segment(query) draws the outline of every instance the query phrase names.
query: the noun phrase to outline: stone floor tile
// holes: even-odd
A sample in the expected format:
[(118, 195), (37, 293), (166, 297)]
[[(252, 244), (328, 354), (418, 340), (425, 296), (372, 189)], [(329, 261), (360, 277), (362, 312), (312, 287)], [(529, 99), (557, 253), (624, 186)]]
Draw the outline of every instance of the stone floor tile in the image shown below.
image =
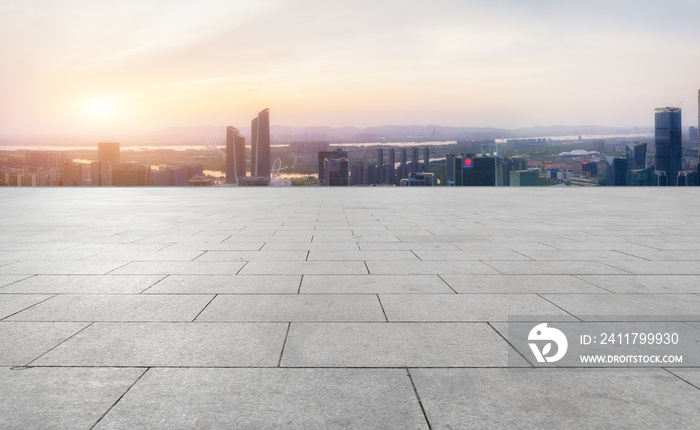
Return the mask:
[(137, 294), (155, 284), (165, 276), (159, 275), (36, 275), (0, 289), (0, 294), (6, 293), (57, 294)]
[(33, 294), (2, 294), (0, 297), (0, 320), (31, 307), (52, 297), (51, 295)]
[(147, 323), (95, 323), (31, 364), (35, 366), (71, 366), (106, 367), (116, 366), (139, 367), (174, 366), (219, 367), (277, 367), (288, 327), (287, 323)]
[(575, 318), (535, 294), (481, 294), (477, 295), (465, 294), (433, 294), (429, 295), (415, 294), (383, 294), (379, 296), (389, 322), (446, 322), (507, 321), (511, 315), (548, 315), (551, 320), (558, 315), (557, 320), (575, 320)]
[(570, 313), (584, 320), (604, 320), (613, 315), (620, 321), (631, 320), (651, 321), (658, 320), (683, 321), (700, 321), (700, 296), (691, 294), (542, 294), (543, 297)]
[(511, 260), (515, 261), (520, 260), (524, 260), (528, 261), (532, 259), (525, 255), (510, 250), (500, 251), (432, 251), (414, 250), (414, 252), (422, 261), (460, 261), (493, 260)]
[(82, 368), (31, 368), (19, 370), (12, 370), (8, 368), (0, 368), (0, 396), (3, 400), (0, 404), (0, 428), (7, 430), (44, 429), (52, 428), (59, 429), (90, 429), (134, 383), (144, 373), (146, 369)]
[[(618, 263), (627, 263), (625, 262), (611, 261), (606, 264), (594, 261), (485, 261), (489, 266), (503, 274), (543, 275), (550, 274), (572, 275), (583, 274), (628, 274), (629, 272), (617, 268)], [(611, 267), (614, 263), (615, 267)]]
[(367, 274), (367, 269), (363, 261), (349, 261), (334, 262), (318, 261), (288, 262), (290, 261), (276, 262), (253, 261), (246, 264), (240, 272), (241, 275), (263, 275), (286, 274), (346, 274), (350, 275), (355, 274)]
[(249, 261), (305, 261), (309, 252), (303, 250), (291, 251), (272, 251), (262, 250), (260, 251), (208, 251), (197, 258), (196, 261), (201, 262), (214, 262)]
[(77, 262), (55, 262), (27, 261), (21, 261), (0, 267), (0, 274), (22, 274), (27, 275), (50, 274), (105, 274), (122, 266), (128, 262), (89, 262), (85, 261)]
[(208, 295), (182, 295), (178, 296), (168, 295), (103, 295), (93, 294), (87, 295), (63, 294), (54, 297), (31, 308), (18, 313), (7, 319), (11, 321), (174, 321), (192, 321), (214, 296)]
[(700, 275), (700, 261), (613, 261), (607, 263), (614, 267), (621, 269), (630, 274), (646, 274), (669, 275)]
[(351, 294), (360, 293), (365, 294), (388, 293), (420, 293), (455, 294), (451, 288), (436, 275), (309, 275), (305, 275), (301, 285), (300, 293), (321, 294)]
[(309, 252), (308, 261), (359, 261), (380, 260), (399, 261), (403, 260), (414, 261), (418, 261), (418, 257), (410, 251), (358, 251), (318, 251), (314, 250)]
[(151, 369), (107, 415), (95, 429), (147, 428), (152, 429), (196, 428), (285, 429), (376, 429), (429, 429), (409, 379), (404, 369)]
[(213, 322), (292, 322), (305, 321), (370, 322), (385, 321), (384, 315), (376, 295), (365, 294), (361, 295), (344, 295), (332, 294), (296, 295), (235, 295), (217, 296), (198, 317), (196, 321)]
[(517, 294), (544, 293), (606, 293), (607, 291), (581, 279), (570, 275), (441, 275), (442, 279), (459, 294), (487, 294), (491, 293), (502, 294), (506, 293)]
[(367, 261), (366, 263), (370, 274), (374, 275), (397, 274), (395, 275), (432, 274), (440, 275), (445, 274), (498, 274), (498, 272), (484, 263), (477, 261), (417, 261), (413, 262), (401, 261)]
[(126, 275), (131, 274), (154, 275), (158, 274), (165, 275), (171, 274), (176, 275), (234, 275), (238, 273), (245, 264), (244, 262), (220, 262), (193, 261), (189, 262), (131, 262), (109, 273), (112, 274)]
[(57, 323), (35, 322), (10, 322), (2, 321), (0, 325), (0, 362), (0, 366), (22, 366), (27, 364), (86, 327), (88, 323)]
[(352, 251), (359, 250), (358, 244), (354, 242), (287, 242), (268, 242), (262, 247), (261, 251), (289, 251), (302, 250), (306, 251), (310, 250), (319, 251)]
[(298, 292), (301, 281), (301, 275), (174, 275), (170, 275), (144, 292), (146, 294), (294, 294)]
[(486, 367), (507, 366), (509, 346), (498, 333), (485, 323), (292, 323), (290, 329), (281, 363), (283, 367)]
[(3, 286), (4, 287), (19, 281), (30, 277), (30, 275), (0, 275), (0, 293), (4, 292)]
[(700, 275), (579, 275), (576, 277), (614, 293), (700, 293)]
[(620, 370), (616, 371), (594, 371), (582, 370), (572, 371), (485, 369), (410, 369), (411, 374), (432, 429), (553, 428), (597, 429), (610, 427), (625, 428), (694, 428), (700, 418), (700, 411), (696, 406), (700, 398), (700, 391), (663, 370), (651, 371)]

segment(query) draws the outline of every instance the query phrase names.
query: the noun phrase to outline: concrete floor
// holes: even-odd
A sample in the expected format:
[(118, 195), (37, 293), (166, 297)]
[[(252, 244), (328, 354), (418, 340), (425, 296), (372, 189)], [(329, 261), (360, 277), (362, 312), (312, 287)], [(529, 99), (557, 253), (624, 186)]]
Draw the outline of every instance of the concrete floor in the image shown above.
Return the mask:
[[(700, 189), (606, 188), (445, 189), (331, 188), (86, 188), (0, 189), (0, 419), (1, 429), (56, 428), (60, 429), (209, 428), (266, 429), (683, 428), (697, 428), (700, 412)], [(657, 324), (682, 333), (684, 366), (617, 366), (611, 369), (583, 368), (563, 359), (559, 366), (540, 366), (515, 327), (528, 331), (536, 320), (568, 329), (592, 320), (600, 330), (628, 330), (633, 323)]]

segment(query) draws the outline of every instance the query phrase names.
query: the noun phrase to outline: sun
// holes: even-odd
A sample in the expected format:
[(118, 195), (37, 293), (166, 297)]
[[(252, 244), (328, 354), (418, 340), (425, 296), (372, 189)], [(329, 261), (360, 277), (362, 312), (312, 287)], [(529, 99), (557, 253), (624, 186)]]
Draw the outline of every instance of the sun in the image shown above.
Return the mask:
[(107, 99), (96, 99), (94, 100), (90, 100), (85, 102), (85, 108), (87, 112), (92, 119), (105, 119), (113, 117), (118, 114), (119, 108), (118, 103), (113, 100)]

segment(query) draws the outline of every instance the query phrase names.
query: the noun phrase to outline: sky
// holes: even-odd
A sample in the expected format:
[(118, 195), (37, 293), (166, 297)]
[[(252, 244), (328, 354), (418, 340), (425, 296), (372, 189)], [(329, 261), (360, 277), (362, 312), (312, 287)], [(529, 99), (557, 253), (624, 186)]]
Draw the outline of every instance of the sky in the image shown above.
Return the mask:
[(653, 126), (654, 107), (682, 105), (684, 129), (697, 123), (700, 76), (700, 0), (488, 0), (322, 0), (119, 0), (0, 0), (0, 136), (106, 134), (119, 130), (137, 133), (177, 126), (200, 125), (247, 126), (261, 109), (270, 108), (271, 124), (298, 126), (434, 125), (512, 128), (544, 125)]

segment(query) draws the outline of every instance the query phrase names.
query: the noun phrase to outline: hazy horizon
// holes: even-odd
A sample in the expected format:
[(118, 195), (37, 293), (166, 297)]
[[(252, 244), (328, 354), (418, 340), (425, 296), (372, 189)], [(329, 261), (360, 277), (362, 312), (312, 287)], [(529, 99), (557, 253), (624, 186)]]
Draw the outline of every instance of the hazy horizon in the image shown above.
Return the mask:
[(117, 134), (141, 134), (178, 126), (231, 125), (244, 129), (262, 108), (270, 108), (272, 123), (295, 127), (368, 127), (389, 124), (435, 124), (448, 127), (489, 127), (509, 129), (559, 124), (613, 127), (651, 127), (654, 107), (683, 104), (683, 128), (697, 124), (697, 91), (700, 86), (700, 33), (697, 29), (700, 3), (695, 0), (637, 1), (632, 8), (624, 0), (575, 2), (497, 0), (490, 2), (440, 0), (435, 2), (342, 0), (337, 2), (264, 0), (257, 2), (192, 1), (95, 3), (90, 1), (6, 0), (0, 4), (0, 50), (4, 59), (0, 72), (0, 136), (101, 136), (106, 140)]

